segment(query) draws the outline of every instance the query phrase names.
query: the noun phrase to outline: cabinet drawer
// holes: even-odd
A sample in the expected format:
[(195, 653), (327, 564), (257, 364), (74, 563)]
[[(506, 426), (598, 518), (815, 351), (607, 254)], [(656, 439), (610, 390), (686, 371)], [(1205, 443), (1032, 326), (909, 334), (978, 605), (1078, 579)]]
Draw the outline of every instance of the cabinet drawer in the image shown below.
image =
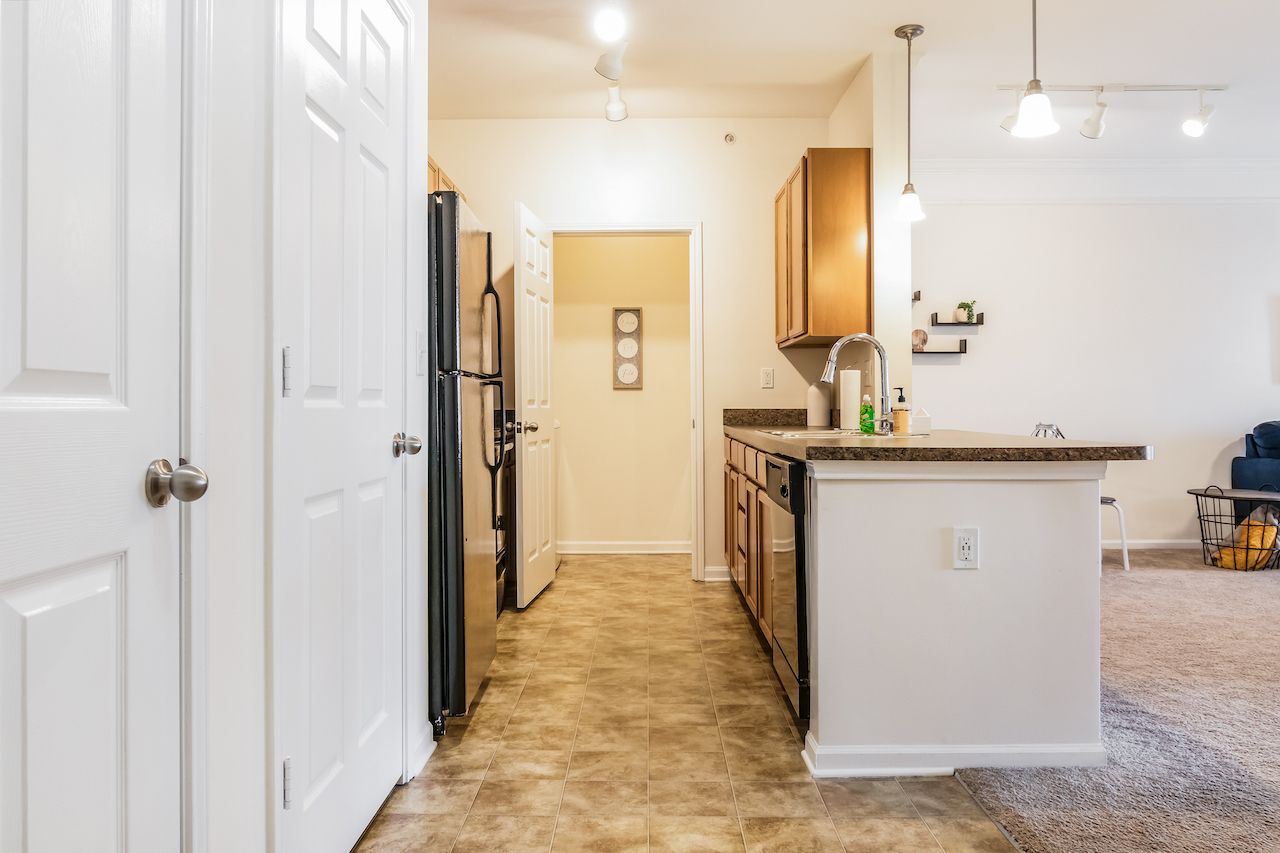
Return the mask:
[(742, 472), (746, 473), (745, 460), (745, 454), (746, 446), (736, 440), (732, 442), (732, 455), (731, 462), (736, 469)]
[(748, 446), (744, 452), (744, 463), (743, 470), (752, 480), (757, 480), (757, 469), (759, 453), (757, 450)]
[(732, 446), (733, 440), (727, 436), (723, 436), (724, 458), (727, 463), (732, 463)]
[(753, 475), (757, 482), (763, 487), (767, 487), (767, 455), (763, 453), (757, 454), (756, 467)]

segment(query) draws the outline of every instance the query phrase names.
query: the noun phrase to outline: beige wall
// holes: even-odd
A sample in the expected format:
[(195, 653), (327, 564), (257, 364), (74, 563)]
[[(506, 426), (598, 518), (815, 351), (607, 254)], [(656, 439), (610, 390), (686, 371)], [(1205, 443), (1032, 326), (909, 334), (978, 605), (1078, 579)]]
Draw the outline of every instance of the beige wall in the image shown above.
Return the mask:
[[(703, 224), (705, 493), (705, 553), (709, 574), (724, 576), (722, 546), (722, 409), (731, 406), (803, 407), (807, 385), (820, 374), (823, 354), (817, 350), (783, 355), (774, 342), (772, 205), (774, 196), (805, 148), (826, 144), (826, 119), (632, 119), (614, 125), (601, 119), (503, 120), (432, 120), (429, 131), (433, 156), (460, 185), (482, 221), (493, 230), (495, 275), (511, 269), (515, 203), (521, 200), (548, 223), (630, 224), (699, 222)], [(776, 369), (776, 389), (760, 389), (759, 374), (762, 366)], [(727, 146), (723, 136), (732, 130), (737, 142)]]
[[(689, 319), (689, 237), (684, 234), (556, 235), (553, 250), (555, 291), (553, 385), (559, 423), (558, 549), (563, 553), (686, 552), (691, 548), (690, 336)], [(642, 389), (613, 390), (613, 308), (642, 308)]]

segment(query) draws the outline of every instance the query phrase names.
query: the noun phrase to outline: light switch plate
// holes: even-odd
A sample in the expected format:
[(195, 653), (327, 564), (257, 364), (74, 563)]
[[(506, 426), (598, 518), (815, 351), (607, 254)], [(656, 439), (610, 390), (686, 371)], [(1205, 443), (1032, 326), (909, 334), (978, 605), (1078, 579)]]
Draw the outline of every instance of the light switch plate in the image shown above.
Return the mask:
[(760, 375), (760, 387), (763, 389), (773, 389), (775, 386), (775, 372), (774, 368), (767, 368), (761, 368)]
[(953, 569), (979, 569), (980, 554), (979, 549), (979, 528), (960, 528), (953, 528)]

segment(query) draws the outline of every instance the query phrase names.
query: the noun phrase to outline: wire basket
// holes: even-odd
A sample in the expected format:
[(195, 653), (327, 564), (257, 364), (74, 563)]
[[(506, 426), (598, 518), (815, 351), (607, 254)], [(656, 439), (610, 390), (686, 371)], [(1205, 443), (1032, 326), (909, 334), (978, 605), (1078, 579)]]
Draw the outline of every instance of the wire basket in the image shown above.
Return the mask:
[(1204, 561), (1205, 565), (1241, 571), (1251, 571), (1280, 568), (1280, 491), (1223, 490), (1215, 485), (1202, 489), (1187, 490), (1196, 500)]

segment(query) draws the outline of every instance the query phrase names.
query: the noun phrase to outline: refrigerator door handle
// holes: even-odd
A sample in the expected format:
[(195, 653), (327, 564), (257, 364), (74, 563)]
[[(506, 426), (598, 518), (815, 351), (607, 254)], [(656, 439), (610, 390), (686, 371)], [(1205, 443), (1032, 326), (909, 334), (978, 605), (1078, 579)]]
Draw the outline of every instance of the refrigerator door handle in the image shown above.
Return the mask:
[(486, 465), (492, 473), (496, 473), (505, 463), (506, 446), (505, 435), (505, 419), (506, 415), (504, 382), (497, 380), (488, 380), (481, 383), (481, 387), (496, 387), (498, 392), (498, 406), (497, 410), (498, 418), (501, 423), (493, 425), (497, 435), (495, 459), (494, 463), (490, 465), (486, 455)]

